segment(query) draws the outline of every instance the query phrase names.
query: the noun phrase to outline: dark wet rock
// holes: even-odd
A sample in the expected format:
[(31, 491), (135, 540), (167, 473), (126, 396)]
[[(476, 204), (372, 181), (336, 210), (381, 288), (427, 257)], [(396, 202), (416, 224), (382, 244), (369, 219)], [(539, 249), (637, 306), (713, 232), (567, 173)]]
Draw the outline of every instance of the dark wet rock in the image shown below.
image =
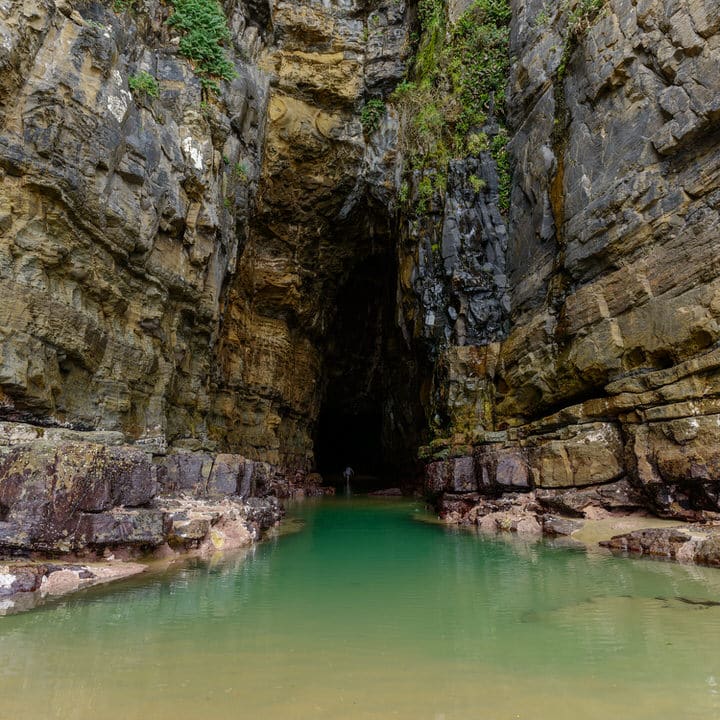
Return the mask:
[(535, 495), (539, 504), (550, 510), (571, 516), (584, 517), (587, 507), (599, 507), (609, 511), (624, 510), (634, 510), (647, 506), (642, 496), (626, 479), (617, 482), (593, 487), (578, 489), (537, 489)]
[[(210, 496), (225, 496), (238, 494), (239, 485), (241, 484), (241, 475), (244, 480), (245, 475), (246, 459), (238, 455), (222, 454), (218, 454), (215, 458), (208, 480), (207, 487), (207, 494)], [(247, 462), (248, 468), (252, 473), (252, 462)]]
[(134, 507), (148, 504), (157, 493), (156, 470), (147, 454), (135, 448), (123, 446), (113, 447), (88, 443), (68, 443), (55, 445), (35, 444), (12, 447), (0, 461), (0, 502), (5, 508), (6, 521), (0, 529), (0, 546), (12, 550), (68, 550), (76, 546), (77, 530), (83, 516), (103, 514), (118, 506)]
[[(217, 534), (221, 546), (237, 547), (256, 539), (279, 519), (281, 511), (275, 498), (258, 499), (251, 496), (258, 491), (268, 493), (274, 485), (290, 487), (288, 479), (269, 464), (249, 460), (239, 455), (182, 452), (153, 460), (143, 449), (130, 446), (107, 446), (94, 443), (64, 442), (53, 444), (37, 441), (30, 444), (10, 446), (0, 460), (0, 552), (19, 554), (33, 552), (68, 552), (107, 547), (152, 548), (167, 542), (177, 545), (193, 546), (206, 541), (217, 522), (225, 523), (225, 530)], [(192, 494), (188, 506), (169, 506), (157, 490), (162, 489), (164, 494), (177, 487)]]
[(403, 278), (403, 288), (408, 300), (406, 310), (410, 324), (415, 325), (419, 334), (431, 343), (434, 354), (449, 346), (482, 345), (499, 340), (507, 334), (509, 303), (508, 286), (505, 268), (506, 249), (508, 240), (506, 226), (498, 208), (498, 177), (495, 164), (488, 153), (482, 153), (481, 157), (452, 160), (448, 165), (447, 186), (442, 202), (443, 207), (434, 208), (442, 225), (438, 235), (434, 213), (418, 219), (412, 227), (420, 235), (420, 252), (415, 237), (405, 245), (414, 255), (403, 260), (414, 269)]
[[(641, 555), (646, 555), (676, 559), (679, 553), (681, 558), (688, 554), (690, 547), (694, 545), (692, 537), (686, 530), (669, 528), (652, 528), (639, 530), (616, 536), (607, 541), (603, 541), (599, 544), (610, 549)], [(693, 546), (691, 555), (685, 559), (693, 560), (695, 548)]]
[(110, 502), (112, 506), (139, 507), (148, 504), (157, 494), (157, 479), (156, 470), (146, 452), (130, 447), (107, 447), (103, 470), (110, 488)]
[(720, 416), (713, 415), (703, 417), (679, 418), (634, 428), (631, 435), (633, 459), (636, 464), (638, 481), (653, 510), (660, 516), (691, 521), (703, 520), (709, 513), (720, 512)]
[(0, 552), (14, 553), (19, 551), (26, 550), (32, 546), (32, 540), (27, 530), (17, 523), (4, 522), (0, 522)]
[(207, 453), (193, 452), (177, 452), (158, 459), (158, 479), (163, 492), (170, 493), (183, 490), (194, 490), (206, 485), (213, 466), (213, 456)]
[(261, 531), (267, 530), (275, 525), (281, 518), (283, 513), (276, 498), (272, 497), (262, 498), (253, 497), (246, 500), (245, 504), (247, 520), (254, 524)]
[(158, 468), (158, 476), (163, 492), (172, 494), (181, 491), (190, 491), (198, 497), (239, 496), (245, 498), (255, 495), (264, 495), (277, 491), (278, 487), (288, 483), (286, 476), (270, 464), (263, 462), (250, 460), (239, 454), (217, 454), (186, 452), (174, 452), (156, 460)]
[(91, 514), (83, 513), (79, 519), (74, 540), (76, 548), (88, 546), (142, 546), (155, 547), (164, 543), (172, 525), (171, 520), (165, 512), (155, 509), (114, 509), (107, 512)]
[(428, 494), (433, 495), (444, 492), (455, 493), (469, 493), (476, 492), (478, 488), (474, 458), (471, 455), (432, 462), (425, 467), (425, 489)]

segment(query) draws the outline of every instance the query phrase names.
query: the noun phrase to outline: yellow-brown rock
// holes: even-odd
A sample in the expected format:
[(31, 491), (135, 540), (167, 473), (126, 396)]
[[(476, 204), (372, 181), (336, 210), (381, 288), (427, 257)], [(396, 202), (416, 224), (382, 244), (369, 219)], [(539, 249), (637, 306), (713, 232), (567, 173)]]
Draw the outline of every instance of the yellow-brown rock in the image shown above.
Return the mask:
[[(370, 57), (368, 35), (379, 37), (400, 29), (401, 41), (404, 4), (380, 3), (371, 34), (364, 3), (352, 2), (343, 7), (314, 3), (277, 2), (272, 9), (276, 43), (268, 47), (259, 62), (272, 78), (265, 133), (264, 157), (256, 210), (251, 222), (248, 240), (229, 291), (217, 355), (220, 382), (213, 404), (214, 427), (219, 440), (250, 457), (308, 471), (313, 465), (313, 433), (323, 395), (324, 352), (340, 286), (354, 266), (373, 251), (368, 241), (368, 220), (362, 216), (367, 206), (364, 164), (367, 142), (357, 115), (368, 91), (368, 68), (385, 57)], [(388, 82), (387, 72), (398, 74), (397, 64), (371, 75), (373, 82)], [(398, 45), (391, 45), (384, 52), (398, 51)]]

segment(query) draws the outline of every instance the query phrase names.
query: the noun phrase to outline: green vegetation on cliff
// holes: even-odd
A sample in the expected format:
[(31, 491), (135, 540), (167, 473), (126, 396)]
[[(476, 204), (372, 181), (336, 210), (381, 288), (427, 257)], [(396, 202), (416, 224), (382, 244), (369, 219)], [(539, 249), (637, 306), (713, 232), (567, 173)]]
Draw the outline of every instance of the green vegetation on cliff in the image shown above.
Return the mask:
[[(447, 165), (450, 159), (490, 151), (497, 163), (500, 179), (500, 207), (506, 210), (509, 204), (510, 171), (506, 148), (507, 136), (504, 126), (505, 89), (509, 70), (509, 24), (511, 15), (508, 0), (476, 0), (451, 27), (447, 22), (444, 0), (420, 0), (418, 11), (421, 31), (410, 79), (400, 84), (391, 99), (401, 112), (401, 142), (410, 170), (436, 170), (433, 179), (423, 179), (424, 186), (420, 188), (419, 211), (425, 210), (430, 192), (428, 182), (438, 191), (444, 187)], [(481, 130), (489, 124), (499, 127), (491, 139)]]
[(361, 108), (360, 119), (364, 132), (369, 135), (376, 131), (380, 125), (382, 118), (386, 112), (385, 104), (381, 99), (374, 98), (367, 101), (367, 103)]
[(581, 0), (570, 11), (568, 2), (564, 9), (569, 11), (567, 28), (564, 34), (564, 40), (563, 55), (557, 73), (560, 80), (564, 79), (570, 57), (580, 41), (586, 34), (603, 9), (606, 0)]
[(159, 93), (159, 86), (157, 80), (149, 73), (143, 70), (136, 74), (129, 77), (128, 82), (129, 88), (137, 95), (145, 95), (149, 97), (157, 97)]
[[(230, 81), (236, 77), (235, 66), (227, 54), (225, 44), (231, 37), (226, 16), (218, 0), (170, 0), (173, 10), (166, 23), (180, 30), (179, 53), (192, 62), (195, 73), (199, 78), (203, 87), (219, 93), (218, 80)], [(113, 8), (115, 12), (120, 13), (136, 10), (136, 0), (113, 0)], [(130, 88), (154, 97), (145, 78), (140, 78), (142, 85)]]
[(174, 11), (166, 23), (184, 32), (180, 39), (179, 48), (180, 53), (192, 61), (196, 72), (204, 87), (218, 91), (217, 79), (231, 81), (236, 75), (233, 63), (229, 59), (223, 46), (230, 36), (227, 20), (218, 0), (172, 0)]
[(539, 27), (551, 25), (556, 12), (566, 17), (564, 28), (562, 32), (563, 42), (563, 53), (557, 71), (557, 76), (560, 81), (564, 78), (571, 55), (575, 49), (605, 8), (606, 0), (564, 0), (554, 8), (547, 3), (535, 17), (534, 24)]

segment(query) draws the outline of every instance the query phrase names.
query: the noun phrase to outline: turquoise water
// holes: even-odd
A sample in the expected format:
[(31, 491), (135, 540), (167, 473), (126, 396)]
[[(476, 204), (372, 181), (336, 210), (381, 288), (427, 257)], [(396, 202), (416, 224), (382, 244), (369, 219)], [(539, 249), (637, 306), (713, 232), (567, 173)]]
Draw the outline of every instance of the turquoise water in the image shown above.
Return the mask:
[(112, 587), (93, 589), (26, 614), (0, 618), (0, 719), (183, 720), (187, 718), (330, 719), (383, 718), (564, 720), (574, 718), (635, 720), (720, 719), (720, 606), (704, 603), (720, 601), (720, 572), (509, 540), (491, 540), (421, 522), (422, 507), (412, 502), (342, 498), (302, 503), (291, 511), (304, 522), (303, 530), (261, 544), (248, 553), (213, 562), (197, 560)]

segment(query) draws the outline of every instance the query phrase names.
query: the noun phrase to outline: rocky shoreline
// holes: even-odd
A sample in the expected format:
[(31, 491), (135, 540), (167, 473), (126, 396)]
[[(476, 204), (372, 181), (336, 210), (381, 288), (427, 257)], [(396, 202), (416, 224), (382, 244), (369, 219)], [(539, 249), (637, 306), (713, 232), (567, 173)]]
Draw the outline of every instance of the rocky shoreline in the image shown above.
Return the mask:
[[(87, 432), (61, 427), (44, 427), (18, 422), (0, 422), (0, 615), (29, 609), (43, 599), (142, 573), (148, 562), (237, 550), (257, 542), (284, 517), (280, 499), (327, 494), (320, 475), (288, 470), (236, 454), (168, 449), (163, 444), (131, 443), (119, 432)], [(677, 494), (663, 508), (664, 519), (658, 519), (656, 495), (648, 496), (642, 483), (625, 478), (606, 483), (568, 487), (548, 486), (548, 459), (509, 448), (499, 451), (493, 446), (455, 457), (431, 460), (425, 465), (423, 491), (445, 523), (476, 527), (484, 533), (512, 532), (530, 538), (566, 536), (592, 547), (602, 546), (614, 552), (720, 567), (720, 513), (678, 502)], [(582, 443), (568, 460), (571, 471), (588, 475), (599, 463), (592, 446)]]
[(49, 598), (65, 595), (96, 585), (121, 580), (143, 572), (156, 562), (170, 563), (198, 556), (209, 557), (250, 547), (279, 525), (283, 512), (276, 498), (254, 498), (224, 497), (196, 498), (184, 493), (157, 497), (150, 510), (162, 517), (163, 534), (154, 537), (151, 532), (140, 533), (131, 510), (116, 508), (108, 513), (112, 520), (103, 532), (98, 530), (86, 547), (70, 553), (50, 553), (42, 551), (0, 552), (0, 615), (24, 611), (35, 607)]
[(66, 595), (70, 593), (97, 585), (125, 579), (141, 573), (147, 569), (147, 565), (143, 563), (109, 559), (104, 561), (92, 562), (14, 560), (6, 562), (0, 560), (0, 616), (18, 613), (33, 609), (49, 599)]
[(284, 514), (279, 498), (324, 494), (332, 491), (321, 486), (321, 476), (294, 473), (235, 454), (167, 450), (151, 446), (126, 444), (121, 433), (83, 432), (65, 428), (44, 428), (23, 423), (0, 423), (0, 615), (29, 609), (48, 596), (61, 595), (98, 584), (122, 579), (144, 571), (148, 562), (230, 551), (251, 546), (278, 525)]
[(490, 534), (511, 533), (530, 539), (567, 537), (589, 548), (605, 547), (616, 554), (720, 567), (720, 519), (701, 523), (688, 523), (660, 518), (640, 509), (607, 508), (598, 503), (590, 502), (573, 514), (558, 514), (553, 498), (536, 491), (523, 493), (508, 493), (496, 498), (486, 497), (443, 498), (436, 506), (443, 523), (476, 528), (481, 532)]

